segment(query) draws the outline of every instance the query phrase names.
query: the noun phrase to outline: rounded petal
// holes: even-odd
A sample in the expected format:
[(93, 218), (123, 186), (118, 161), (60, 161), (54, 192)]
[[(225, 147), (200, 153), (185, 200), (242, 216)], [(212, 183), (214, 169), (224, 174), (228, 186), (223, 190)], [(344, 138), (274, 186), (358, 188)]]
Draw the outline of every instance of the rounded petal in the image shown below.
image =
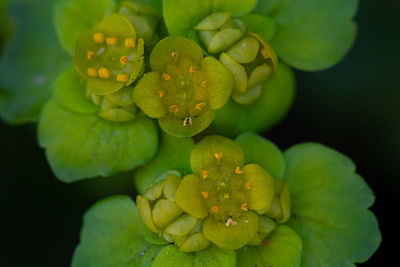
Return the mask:
[(201, 66), (202, 70), (204, 71), (207, 77), (207, 85), (209, 97), (208, 101), (209, 101), (210, 108), (215, 110), (219, 109), (225, 105), (231, 95), (234, 84), (234, 79), (232, 73), (221, 63), (216, 59), (212, 57), (207, 57), (202, 61)]
[(272, 206), (274, 199), (274, 191), (275, 193), (274, 184), (274, 178), (270, 174), (257, 164), (249, 164), (244, 166), (243, 170), (247, 183), (250, 183), (251, 188), (248, 192), (249, 201), (248, 203), (249, 209), (257, 211), (263, 210), (267, 210)]
[(175, 63), (175, 58), (171, 55), (174, 53), (178, 53), (178, 55), (189, 57), (195, 62), (200, 62), (203, 58), (203, 52), (200, 46), (195, 42), (189, 39), (182, 37), (166, 37), (166, 38), (157, 43), (157, 45), (153, 49), (150, 56), (150, 64), (152, 69), (161, 73), (165, 72), (166, 66)]
[(155, 225), (152, 218), (152, 213), (149, 201), (143, 197), (139, 195), (138, 195), (136, 199), (138, 210), (140, 216), (145, 225), (153, 232), (158, 233), (159, 231)]
[(231, 13), (227, 12), (216, 12), (206, 17), (206, 18), (199, 22), (195, 28), (197, 30), (215, 30), (223, 26), (227, 21), (227, 20), (231, 18)]
[(232, 250), (238, 249), (242, 247), (250, 241), (256, 233), (258, 228), (259, 223), (258, 216), (253, 212), (244, 212), (238, 220), (235, 225), (230, 226), (226, 226), (225, 222), (219, 222), (215, 217), (211, 216), (207, 217), (204, 221), (203, 226), (203, 232), (207, 239), (219, 246), (219, 247)]
[(191, 153), (191, 167), (194, 173), (201, 175), (203, 170), (207, 170), (215, 165), (219, 161), (223, 161), (220, 163), (229, 168), (233, 168), (237, 166), (243, 166), (245, 161), (243, 153), (241, 148), (238, 144), (231, 140), (227, 138), (219, 136), (207, 136), (194, 147)]
[(214, 54), (221, 52), (226, 50), (232, 46), (243, 36), (243, 32), (239, 29), (229, 28), (227, 29), (223, 29), (215, 33), (212, 37), (208, 46), (208, 52)]
[(240, 63), (249, 63), (255, 60), (255, 59), (259, 52), (260, 45), (258, 41), (258, 40), (253, 37), (249, 36), (246, 37), (242, 39), (228, 50), (227, 54), (235, 60)]
[(157, 201), (152, 210), (152, 218), (154, 223), (158, 229), (162, 229), (166, 227), (172, 222), (180, 215), (181, 215), (183, 211), (177, 206), (168, 200), (166, 199), (162, 199)]
[(192, 216), (196, 218), (203, 219), (208, 215), (208, 211), (203, 200), (201, 196), (200, 187), (200, 178), (194, 175), (190, 174), (185, 176), (182, 180), (178, 187), (176, 194), (176, 204), (181, 208), (187, 213)]
[(161, 90), (161, 75), (156, 72), (151, 72), (146, 74), (141, 78), (136, 86), (133, 91), (133, 100), (143, 112), (147, 115), (152, 118), (160, 118), (166, 115), (167, 109), (164, 105), (161, 99), (158, 91)]
[(232, 99), (236, 102), (241, 105), (248, 105), (255, 102), (260, 96), (262, 93), (262, 85), (259, 85), (248, 89), (245, 93), (242, 94), (236, 91), (232, 93)]
[(196, 233), (191, 236), (184, 242), (180, 248), (180, 251), (187, 252), (192, 252), (201, 251), (205, 249), (210, 245), (210, 241), (201, 233)]
[(198, 220), (190, 215), (184, 214), (170, 224), (168, 226), (164, 231), (166, 233), (171, 235), (180, 236), (185, 236), (189, 234), (195, 227), (198, 222)]
[(244, 67), (233, 59), (227, 54), (226, 53), (222, 53), (219, 59), (225, 67), (229, 69), (232, 73), (235, 81), (234, 91), (233, 92), (245, 93), (247, 89), (247, 84), (248, 80), (246, 71)]

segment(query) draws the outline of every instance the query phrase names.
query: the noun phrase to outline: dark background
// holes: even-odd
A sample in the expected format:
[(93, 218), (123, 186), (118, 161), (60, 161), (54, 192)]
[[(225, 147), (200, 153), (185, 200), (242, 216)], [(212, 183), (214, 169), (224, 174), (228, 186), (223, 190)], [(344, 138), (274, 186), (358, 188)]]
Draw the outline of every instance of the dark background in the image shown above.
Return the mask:
[[(347, 57), (339, 64), (329, 70), (315, 73), (297, 72), (298, 90), (296, 102), (288, 117), (281, 124), (265, 135), (284, 149), (299, 142), (310, 141), (320, 142), (336, 149), (352, 158), (358, 166), (358, 172), (364, 177), (375, 193), (376, 202), (372, 209), (378, 218), (383, 236), (383, 241), (381, 246), (368, 262), (359, 266), (395, 266), (398, 258), (396, 254), (398, 245), (397, 222), (400, 188), (400, 85), (400, 0), (361, 0), (357, 19), (359, 30), (357, 41)], [(1, 218), (3, 223), (1, 239), (5, 256), (1, 260), (1, 266), (68, 266), (74, 249), (78, 242), (82, 216), (85, 210), (98, 200), (106, 196), (117, 194), (134, 194), (131, 176), (122, 174), (114, 179), (103, 178), (85, 181), (70, 185), (63, 184), (54, 177), (47, 163), (43, 152), (37, 145), (35, 125), (16, 126), (11, 127), (0, 121), (1, 176), (2, 180), (1, 198), (4, 207)]]

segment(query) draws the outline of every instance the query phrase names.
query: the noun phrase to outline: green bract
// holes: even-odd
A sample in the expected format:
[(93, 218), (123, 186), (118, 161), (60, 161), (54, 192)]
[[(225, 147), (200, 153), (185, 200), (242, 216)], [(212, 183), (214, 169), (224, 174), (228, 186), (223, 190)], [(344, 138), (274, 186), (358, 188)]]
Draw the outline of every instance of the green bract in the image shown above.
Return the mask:
[(53, 97), (46, 105), (42, 112), (39, 122), (39, 137), (40, 145), (46, 149), (46, 155), (53, 170), (58, 178), (67, 182), (71, 182), (90, 177), (111, 175), (118, 172), (127, 171), (150, 160), (156, 151), (157, 145), (157, 129), (152, 121), (139, 114), (131, 121), (124, 123), (112, 121), (122, 120), (131, 115), (130, 111), (125, 113), (125, 109), (115, 107), (104, 110), (103, 106), (107, 103), (112, 102), (122, 104), (126, 101), (124, 97), (117, 94), (108, 95), (103, 98), (101, 107), (97, 106), (86, 94), (84, 81), (72, 67), (60, 76), (55, 85)]
[(221, 108), (228, 101), (233, 85), (233, 76), (219, 61), (212, 57), (204, 57), (201, 49), (194, 41), (181, 37), (167, 37), (158, 43), (154, 48), (150, 56), (150, 64), (153, 72), (147, 73), (138, 83), (133, 92), (134, 101), (149, 117), (158, 119), (161, 127), (167, 133), (180, 137), (192, 136), (202, 131), (210, 125), (214, 118), (216, 110)]
[(273, 219), (280, 223), (286, 222), (290, 215), (290, 197), (287, 187), (281, 182), (273, 178), (266, 170), (254, 163), (245, 165), (245, 159), (240, 146), (234, 142), (220, 136), (212, 136), (205, 138), (192, 149), (191, 156), (191, 167), (193, 174), (186, 175), (182, 180), (176, 174), (169, 174), (166, 178), (159, 181), (147, 190), (142, 196), (138, 196), (137, 200), (139, 212), (144, 222), (151, 231), (158, 233), (169, 242), (174, 242), (183, 252), (199, 251), (203, 250), (213, 243), (219, 247), (232, 250), (238, 249), (246, 245), (257, 246), (263, 244), (264, 239), (275, 229), (276, 225)]

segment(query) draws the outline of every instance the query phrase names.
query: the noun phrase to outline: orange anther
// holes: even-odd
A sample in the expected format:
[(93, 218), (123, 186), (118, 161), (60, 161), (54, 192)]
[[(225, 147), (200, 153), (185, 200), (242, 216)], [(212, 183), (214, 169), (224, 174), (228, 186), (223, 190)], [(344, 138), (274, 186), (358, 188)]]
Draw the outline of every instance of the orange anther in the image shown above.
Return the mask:
[(130, 79), (129, 78), (128, 74), (118, 74), (116, 80), (119, 82), (126, 82)]
[(172, 52), (171, 55), (173, 58), (177, 59), (179, 54), (176, 52)]
[(126, 63), (127, 65), (127, 56), (123, 56), (120, 58), (120, 62), (125, 65)]
[(203, 102), (197, 104), (196, 103), (195, 108), (201, 111), (205, 105), (205, 103)]
[(196, 71), (194, 67), (192, 65), (189, 69), (190, 74), (191, 73), (194, 73)]
[(171, 76), (165, 73), (162, 74), (163, 79), (167, 81), (171, 80)]
[(211, 209), (214, 213), (218, 213), (218, 208), (219, 210), (218, 206), (212, 206)]
[(202, 170), (202, 178), (205, 179), (207, 178), (209, 174), (207, 170)]
[(241, 206), (241, 209), (245, 211), (248, 211), (248, 204), (247, 203), (243, 203)]
[(98, 74), (100, 78), (105, 78), (105, 79), (109, 78), (110, 74), (109, 70), (105, 68), (101, 68), (98, 70)]
[(248, 190), (252, 189), (252, 185), (251, 182), (247, 182), (246, 185), (245, 185)]
[(208, 192), (201, 192), (202, 197), (205, 199), (207, 199), (209, 194)]
[(243, 174), (243, 172), (240, 167), (241, 166), (237, 166), (235, 170), (235, 173), (238, 174)]
[(97, 70), (93, 68), (88, 68), (87, 73), (89, 76), (93, 77), (97, 77)]
[(106, 38), (106, 43), (109, 45), (116, 45), (117, 43), (117, 38), (113, 37), (110, 37)]
[(102, 33), (94, 33), (93, 37), (93, 41), (96, 43), (103, 43), (105, 39), (105, 35)]
[(218, 158), (218, 160), (222, 158), (223, 155), (222, 152), (218, 152), (220, 153), (215, 153), (214, 155), (217, 160)]
[(264, 59), (266, 59), (270, 58), (269, 52), (268, 52), (266, 48), (262, 48), (260, 52)]
[(162, 90), (158, 90), (158, 94), (161, 99), (165, 94), (166, 93)]
[(201, 87), (205, 88), (207, 85), (207, 81), (204, 80), (203, 82), (202, 80)]
[(128, 48), (134, 48), (136, 46), (136, 42), (134, 38), (126, 38), (125, 41), (125, 47)]
[(87, 54), (87, 59), (90, 60), (94, 57), (95, 53), (92, 51), (88, 51)]
[(179, 108), (178, 107), (177, 105), (172, 105), (171, 107), (170, 105), (170, 109), (173, 113), (177, 113)]

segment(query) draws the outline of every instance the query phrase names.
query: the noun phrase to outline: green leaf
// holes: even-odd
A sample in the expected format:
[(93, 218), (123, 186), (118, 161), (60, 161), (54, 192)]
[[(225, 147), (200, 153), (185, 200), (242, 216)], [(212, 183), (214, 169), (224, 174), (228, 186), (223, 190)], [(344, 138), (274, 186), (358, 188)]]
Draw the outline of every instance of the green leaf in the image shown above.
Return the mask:
[(147, 243), (142, 234), (144, 227), (140, 220), (134, 202), (127, 196), (115, 196), (99, 201), (85, 213), (80, 243), (75, 250), (72, 262), (72, 267), (91, 267), (134, 266), (150, 266), (152, 259), (158, 252), (160, 247)]
[(242, 105), (230, 100), (223, 108), (216, 111), (216, 117), (214, 121), (217, 132), (219, 134), (230, 137), (235, 137), (241, 133), (248, 131), (261, 132), (271, 127), (280, 121), (285, 116), (292, 104), (295, 91), (295, 81), (294, 74), (291, 69), (281, 63), (280, 63), (275, 74), (270, 77), (266, 82), (264, 82), (261, 96), (254, 102), (248, 105)]
[(140, 116), (128, 123), (116, 123), (104, 120), (93, 114), (78, 114), (60, 106), (55, 100), (51, 100), (44, 108), (39, 121), (39, 137), (40, 145), (46, 149), (46, 155), (51, 167), (59, 179), (66, 182), (73, 182), (85, 178), (100, 176), (108, 176), (115, 173), (130, 170), (149, 161), (156, 151), (157, 145), (157, 130), (153, 122), (147, 118)]
[[(258, 266), (289, 267), (296, 267), (300, 266), (302, 251), (302, 241), (299, 235), (289, 227), (283, 225), (277, 227), (267, 239), (265, 245), (255, 247), (247, 246), (237, 251), (237, 267)], [(342, 266), (341, 264), (336, 266)]]
[(171, 36), (187, 36), (190, 30), (194, 28), (201, 20), (211, 13), (213, 5), (213, 0), (192, 1), (190, 0), (164, 0), (163, 14), (165, 23), (167, 27), (168, 31)]
[(192, 138), (178, 138), (165, 133), (161, 133), (159, 149), (155, 157), (150, 162), (143, 166), (138, 168), (134, 172), (134, 182), (137, 191), (142, 194), (164, 174), (171, 170), (175, 170), (179, 172), (183, 175), (185, 175), (191, 172), (190, 165), (190, 153), (195, 144)]
[(99, 107), (94, 104), (86, 95), (86, 85), (85, 80), (81, 78), (74, 68), (71, 68), (61, 74), (56, 81), (54, 90), (53, 95), (57, 102), (62, 106), (74, 112), (85, 114), (93, 114), (99, 112)]
[(280, 8), (286, 4), (287, 0), (258, 0), (257, 6), (256, 6), (255, 10), (258, 12), (260, 12), (268, 15), (276, 13), (278, 10)]
[(156, 257), (151, 267), (186, 267), (190, 266), (197, 267), (213, 267), (217, 266), (226, 267), (235, 267), (236, 265), (235, 253), (233, 251), (225, 250), (219, 248), (215, 246), (211, 246), (207, 249), (199, 252), (192, 253), (188, 253), (182, 252), (174, 245), (170, 245), (163, 248), (161, 251)]
[(97, 23), (99, 23), (104, 16), (113, 12), (116, 8), (116, 0), (98, 0), (94, 1), (90, 0), (58, 0), (54, 10), (56, 27), (59, 38), (62, 44), (67, 51), (71, 53), (77, 39), (80, 35), (88, 30), (93, 29)]
[(285, 3), (273, 17), (276, 23), (278, 29), (275, 36), (272, 41), (272, 46), (276, 49), (279, 56), (288, 64), (298, 69), (312, 71), (326, 69), (339, 62), (349, 50), (353, 43), (356, 35), (356, 25), (353, 20), (357, 9), (358, 0), (292, 0)]
[(283, 154), (279, 148), (275, 144), (268, 140), (256, 134), (249, 132), (244, 133), (237, 137), (235, 141), (240, 144), (242, 149), (245, 156), (246, 164), (251, 163), (255, 163), (261, 166), (270, 173), (273, 177), (278, 179), (282, 179), (284, 175), (286, 167), (286, 163)]
[(360, 263), (365, 261), (373, 254), (380, 244), (381, 238), (376, 218), (368, 209), (374, 203), (374, 197), (372, 191), (361, 177), (355, 173), (355, 165), (349, 158), (327, 147), (318, 144), (307, 143), (293, 146), (284, 153), (288, 164), (285, 179), (290, 188), (292, 199), (292, 218), (288, 223), (302, 238), (304, 245), (302, 261), (302, 266), (312, 267), (321, 266), (355, 266), (354, 263)]
[(239, 18), (249, 27), (250, 31), (258, 34), (261, 35), (264, 40), (269, 42), (274, 36), (276, 31), (276, 26), (274, 20), (267, 16), (259, 14), (251, 13), (252, 14), (247, 14)]
[(222, 11), (226, 11), (231, 13), (235, 15), (238, 15), (247, 13), (254, 9), (254, 8), (257, 4), (257, 0), (214, 0), (213, 3), (213, 12)]
[(54, 1), (50, 0), (37, 1), (19, 0), (21, 1), (10, 1), (8, 12), (15, 23), (15, 35), (11, 37), (0, 63), (0, 72), (2, 76), (0, 83), (1, 93), (4, 97), (0, 103), (0, 113), (3, 118), (9, 122), (14, 123), (23, 123), (36, 121), (42, 107), (51, 94), (52, 84), (59, 73), (71, 65), (71, 61), (67, 54), (65, 54), (59, 46), (55, 32), (52, 26), (52, 9)]

